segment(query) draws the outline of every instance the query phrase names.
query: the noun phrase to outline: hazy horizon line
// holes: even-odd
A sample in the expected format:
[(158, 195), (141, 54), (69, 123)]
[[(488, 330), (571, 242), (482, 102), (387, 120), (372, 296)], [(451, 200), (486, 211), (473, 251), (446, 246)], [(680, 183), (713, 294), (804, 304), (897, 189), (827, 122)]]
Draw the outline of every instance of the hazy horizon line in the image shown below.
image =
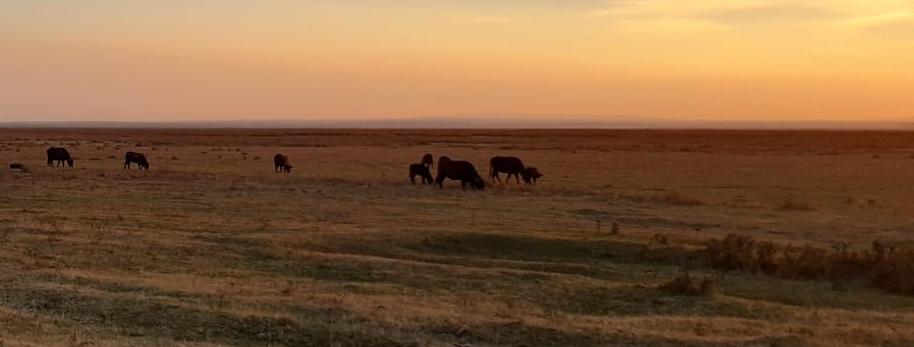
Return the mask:
[(754, 120), (667, 120), (642, 118), (630, 119), (595, 120), (578, 119), (563, 121), (551, 119), (519, 119), (455, 118), (433, 118), (429, 119), (411, 118), (375, 120), (370, 119), (316, 120), (291, 120), (283, 119), (261, 120), (211, 120), (189, 121), (116, 121), (94, 120), (66, 121), (0, 121), (0, 127), (13, 128), (212, 128), (277, 128), (296, 127), (300, 128), (405, 129), (612, 129), (740, 129), (805, 130), (809, 129), (836, 130), (914, 130), (914, 120), (886, 120), (870, 121), (848, 120), (826, 120), (818, 121), (808, 120), (786, 121)]

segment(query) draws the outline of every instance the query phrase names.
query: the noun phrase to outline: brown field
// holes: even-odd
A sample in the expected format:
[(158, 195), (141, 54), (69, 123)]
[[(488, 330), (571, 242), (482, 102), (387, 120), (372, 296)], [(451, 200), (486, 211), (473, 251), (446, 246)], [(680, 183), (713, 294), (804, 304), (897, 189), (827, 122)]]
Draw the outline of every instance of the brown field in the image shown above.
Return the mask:
[[(679, 346), (914, 346), (914, 295), (891, 294), (867, 277), (865, 268), (837, 277), (838, 262), (819, 260), (823, 270), (804, 276), (787, 276), (784, 261), (773, 272), (721, 271), (706, 259), (708, 242), (734, 233), (782, 247), (806, 245), (829, 252), (837, 242), (846, 242), (851, 253), (871, 249), (873, 242), (914, 242), (914, 132), (673, 131), (329, 130), (186, 130), (0, 129), (0, 346)], [(471, 161), (485, 177), (491, 155), (516, 155), (545, 174), (537, 187), (493, 184), (484, 191), (461, 190), (457, 181), (446, 181), (444, 190), (409, 184), (406, 167), (427, 152)], [(75, 168), (47, 169), (44, 150), (51, 146), (67, 147), (75, 159)], [(152, 164), (150, 171), (122, 170), (123, 156), (127, 150), (145, 153)], [(290, 174), (273, 173), (272, 155), (286, 153), (295, 167)], [(893, 274), (914, 278), (914, 269), (901, 266)], [(27, 172), (7, 169), (11, 161), (25, 164)]]

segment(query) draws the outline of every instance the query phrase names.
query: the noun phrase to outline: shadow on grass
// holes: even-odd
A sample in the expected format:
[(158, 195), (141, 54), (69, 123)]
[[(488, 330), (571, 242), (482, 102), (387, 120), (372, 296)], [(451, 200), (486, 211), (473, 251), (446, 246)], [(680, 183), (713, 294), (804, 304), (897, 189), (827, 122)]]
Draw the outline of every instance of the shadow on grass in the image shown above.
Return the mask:
[(862, 283), (844, 288), (836, 288), (832, 283), (824, 281), (797, 281), (755, 276), (734, 275), (727, 278), (727, 295), (752, 300), (762, 301), (791, 306), (859, 310), (871, 310), (897, 312), (909, 312), (914, 309), (914, 297), (894, 295), (888, 295), (875, 289), (865, 288), (866, 284)]
[(475, 233), (450, 233), (426, 235), (419, 243), (407, 244), (402, 247), (416, 252), (467, 258), (508, 260), (565, 264), (592, 264), (601, 262), (648, 263), (660, 265), (684, 265), (694, 260), (693, 252), (677, 247), (668, 247), (656, 249), (647, 252), (643, 244), (620, 241), (591, 240), (549, 239), (531, 236)]
[(603, 316), (616, 317), (649, 316), (727, 317), (757, 319), (775, 319), (789, 313), (787, 308), (777, 306), (761, 308), (753, 308), (731, 300), (724, 300), (708, 297), (670, 295), (652, 287), (636, 285), (616, 287), (586, 286), (577, 286), (559, 291), (542, 291), (534, 300), (543, 308), (575, 315)]
[(413, 342), (402, 342), (410, 339), (397, 335), (396, 330), (353, 317), (350, 313), (338, 309), (296, 308), (289, 317), (240, 315), (220, 310), (207, 310), (146, 299), (135, 299), (104, 295), (97, 296), (67, 291), (62, 289), (6, 287), (0, 300), (3, 305), (30, 312), (38, 315), (62, 318), (83, 326), (90, 325), (114, 329), (124, 335), (165, 337), (180, 341), (229, 343), (235, 345), (269, 345), (282, 344), (298, 346), (419, 346)]
[(748, 338), (743, 341), (734, 341), (714, 342), (700, 339), (688, 340), (655, 336), (640, 336), (619, 331), (608, 332), (595, 329), (584, 329), (572, 332), (549, 327), (534, 326), (518, 321), (513, 322), (478, 324), (474, 325), (430, 324), (422, 330), (432, 330), (442, 339), (450, 341), (456, 346), (470, 346), (474, 345), (489, 346), (543, 347), (586, 346), (674, 346), (678, 347), (755, 346), (811, 346), (798, 337), (791, 336)]

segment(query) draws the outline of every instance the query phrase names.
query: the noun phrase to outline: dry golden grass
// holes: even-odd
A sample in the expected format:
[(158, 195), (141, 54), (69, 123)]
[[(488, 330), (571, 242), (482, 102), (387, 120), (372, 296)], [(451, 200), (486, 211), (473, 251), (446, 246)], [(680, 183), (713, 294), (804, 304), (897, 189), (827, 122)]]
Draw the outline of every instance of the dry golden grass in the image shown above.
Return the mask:
[[(623, 131), (369, 130), (212, 130), (0, 129), (0, 163), (21, 162), (31, 171), (0, 169), (0, 346), (265, 346), (841, 346), (914, 344), (914, 297), (906, 295), (911, 271), (904, 252), (879, 247), (913, 241), (911, 208), (914, 134), (899, 132)], [(456, 182), (447, 182), (444, 190), (409, 184), (406, 168), (427, 152), (472, 161), (484, 176), (491, 155), (516, 155), (545, 174), (537, 187), (492, 184), (483, 192), (461, 190)], [(744, 267), (708, 265), (708, 243), (732, 235), (752, 238), (751, 256), (736, 257)], [(64, 145), (75, 156), (75, 168), (46, 169), (44, 149)], [(126, 150), (144, 152), (152, 163), (150, 171), (122, 170)], [(273, 173), (272, 155), (286, 153), (295, 167), (290, 174)]]

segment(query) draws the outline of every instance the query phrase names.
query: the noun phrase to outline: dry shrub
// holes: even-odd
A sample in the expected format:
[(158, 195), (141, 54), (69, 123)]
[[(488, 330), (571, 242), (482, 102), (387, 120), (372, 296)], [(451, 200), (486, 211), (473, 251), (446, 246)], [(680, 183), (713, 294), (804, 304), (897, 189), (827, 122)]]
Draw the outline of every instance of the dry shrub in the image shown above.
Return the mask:
[(9, 242), (14, 229), (10, 227), (5, 227), (1, 229), (0, 230), (0, 243), (4, 243)]
[(694, 206), (703, 205), (702, 201), (694, 198), (688, 197), (675, 190), (674, 190), (661, 194), (654, 194), (647, 199), (653, 202), (674, 205), (679, 205)]
[(777, 208), (778, 210), (789, 211), (812, 211), (816, 209), (811, 203), (805, 202), (796, 201), (792, 198), (788, 198), (787, 200)]
[(691, 276), (688, 271), (682, 271), (680, 274), (669, 281), (658, 286), (659, 290), (675, 295), (702, 296), (712, 296), (716, 294), (716, 290), (713, 279), (707, 277), (699, 281), (699, 280)]
[(670, 244), (669, 243), (667, 236), (659, 234), (660, 233), (655, 233), (650, 243), (653, 244), (666, 245)]
[(747, 196), (734, 196), (730, 201), (726, 201), (721, 204), (728, 207), (753, 209), (758, 208), (763, 208), (764, 206), (757, 201)]
[(870, 248), (857, 251), (851, 250), (850, 243), (842, 242), (834, 244), (831, 250), (811, 246), (797, 247), (791, 245), (783, 246), (766, 241), (759, 241), (749, 237), (730, 234), (722, 240), (713, 240), (708, 243), (705, 254), (708, 266), (717, 269), (772, 276), (781, 278), (806, 280), (827, 279), (834, 282), (863, 280), (875, 287), (891, 293), (914, 295), (914, 243), (890, 243), (879, 241), (874, 242)]
[(28, 173), (32, 171), (31, 170), (23, 164), (19, 163), (11, 163), (9, 166), (10, 169)]

